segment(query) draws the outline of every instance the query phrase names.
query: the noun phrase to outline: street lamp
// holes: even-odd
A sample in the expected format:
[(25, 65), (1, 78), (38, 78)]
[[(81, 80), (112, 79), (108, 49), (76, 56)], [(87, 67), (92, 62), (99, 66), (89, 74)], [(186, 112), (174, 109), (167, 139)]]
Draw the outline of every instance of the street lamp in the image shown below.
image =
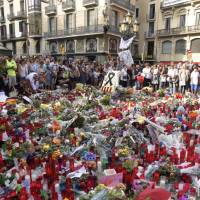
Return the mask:
[(128, 12), (125, 17), (123, 22), (121, 23), (120, 23), (119, 27), (120, 33), (121, 33), (124, 40), (127, 40), (134, 36), (135, 36), (138, 31), (138, 29), (139, 29), (137, 20), (134, 21), (133, 16), (130, 12)]

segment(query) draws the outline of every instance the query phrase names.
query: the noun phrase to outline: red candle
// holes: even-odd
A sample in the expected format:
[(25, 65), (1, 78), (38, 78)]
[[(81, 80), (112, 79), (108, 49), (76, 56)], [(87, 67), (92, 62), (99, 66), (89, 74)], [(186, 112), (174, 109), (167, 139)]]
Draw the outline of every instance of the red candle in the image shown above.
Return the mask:
[(74, 170), (74, 158), (70, 158), (69, 163), (70, 161), (70, 172), (73, 172)]

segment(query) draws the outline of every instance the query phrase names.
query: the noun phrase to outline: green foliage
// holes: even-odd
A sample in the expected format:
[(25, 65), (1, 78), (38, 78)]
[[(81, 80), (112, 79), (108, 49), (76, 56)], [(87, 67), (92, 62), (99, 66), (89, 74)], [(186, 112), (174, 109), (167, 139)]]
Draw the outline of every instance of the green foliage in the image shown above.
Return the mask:
[(104, 95), (102, 99), (100, 101), (101, 104), (105, 106), (111, 105), (110, 104), (111, 97), (108, 95)]

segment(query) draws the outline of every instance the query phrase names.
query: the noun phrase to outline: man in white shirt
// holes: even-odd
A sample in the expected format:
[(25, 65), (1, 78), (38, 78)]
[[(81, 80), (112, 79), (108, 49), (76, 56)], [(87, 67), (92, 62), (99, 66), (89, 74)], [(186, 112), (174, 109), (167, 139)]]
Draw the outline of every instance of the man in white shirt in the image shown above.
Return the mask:
[(26, 77), (27, 80), (29, 80), (32, 88), (35, 92), (39, 89), (39, 87), (38, 74), (34, 72), (31, 73), (27, 76)]
[(191, 80), (191, 92), (196, 95), (198, 90), (198, 86), (200, 75), (197, 67), (195, 67), (191, 74), (190, 78)]

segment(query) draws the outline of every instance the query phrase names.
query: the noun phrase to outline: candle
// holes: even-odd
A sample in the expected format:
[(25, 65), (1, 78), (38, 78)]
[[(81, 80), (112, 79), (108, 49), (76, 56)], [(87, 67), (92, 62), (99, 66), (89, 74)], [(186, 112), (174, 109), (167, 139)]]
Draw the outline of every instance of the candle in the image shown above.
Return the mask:
[(102, 171), (102, 165), (101, 161), (98, 161), (97, 164), (97, 168), (99, 173), (103, 172)]

